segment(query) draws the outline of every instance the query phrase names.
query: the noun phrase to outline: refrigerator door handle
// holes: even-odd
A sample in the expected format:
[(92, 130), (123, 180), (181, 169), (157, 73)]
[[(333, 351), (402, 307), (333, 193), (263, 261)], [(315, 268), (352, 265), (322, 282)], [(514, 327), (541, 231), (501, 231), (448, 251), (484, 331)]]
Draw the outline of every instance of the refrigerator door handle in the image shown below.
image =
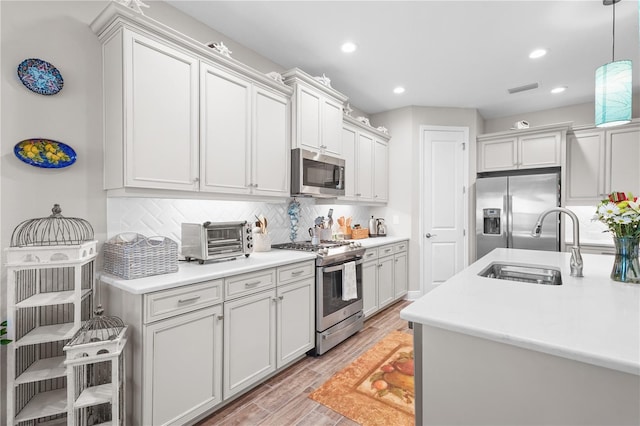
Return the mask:
[(505, 229), (507, 236), (507, 247), (512, 249), (514, 245), (513, 242), (513, 197), (510, 195), (504, 195), (504, 206), (507, 218), (506, 223)]

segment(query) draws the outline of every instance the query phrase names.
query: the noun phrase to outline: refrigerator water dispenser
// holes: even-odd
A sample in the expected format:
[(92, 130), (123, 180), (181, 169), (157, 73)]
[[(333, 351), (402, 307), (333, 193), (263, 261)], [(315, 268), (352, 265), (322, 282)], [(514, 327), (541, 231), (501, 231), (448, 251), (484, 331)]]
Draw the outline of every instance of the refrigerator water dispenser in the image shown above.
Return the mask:
[(485, 208), (483, 211), (483, 219), (484, 225), (483, 234), (488, 235), (500, 235), (501, 233), (500, 214), (501, 210), (492, 208), (490, 209)]

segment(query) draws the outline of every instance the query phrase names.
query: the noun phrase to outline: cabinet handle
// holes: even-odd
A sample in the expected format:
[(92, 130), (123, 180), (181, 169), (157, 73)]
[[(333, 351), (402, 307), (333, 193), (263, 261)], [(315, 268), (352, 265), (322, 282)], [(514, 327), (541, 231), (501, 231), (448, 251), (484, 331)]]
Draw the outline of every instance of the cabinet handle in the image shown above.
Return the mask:
[(388, 253), (393, 250), (391, 249), (385, 249), (385, 253)]
[(184, 299), (180, 299), (179, 298), (178, 303), (185, 303), (194, 301), (200, 299), (201, 296), (199, 295), (197, 295), (192, 297)]
[(195, 177), (192, 181), (193, 183), (197, 183), (199, 182), (199, 178), (197, 177)]
[(378, 197), (377, 193), (375, 196), (374, 194), (374, 198), (378, 198)]
[(245, 283), (245, 286), (246, 288), (255, 286), (259, 284), (261, 282), (259, 281), (253, 281), (255, 282)]
[(399, 263), (399, 259), (395, 259), (396, 264), (398, 261)]
[(282, 295), (277, 298), (282, 301), (284, 299), (284, 295), (283, 297)]
[(406, 246), (403, 245), (399, 246), (399, 249), (404, 249), (405, 247)]
[(253, 184), (254, 189), (255, 188), (259, 187), (258, 186), (257, 182), (256, 184)]
[(377, 265), (379, 268), (383, 266), (382, 264), (379, 264)]
[(356, 193), (355, 196), (359, 197), (363, 194), (360, 193)]
[(217, 318), (219, 320), (221, 320), (225, 317), (222, 315), (218, 315)]
[(296, 276), (301, 274), (305, 271), (303, 270), (297, 270), (299, 271), (295, 271), (290, 274)]

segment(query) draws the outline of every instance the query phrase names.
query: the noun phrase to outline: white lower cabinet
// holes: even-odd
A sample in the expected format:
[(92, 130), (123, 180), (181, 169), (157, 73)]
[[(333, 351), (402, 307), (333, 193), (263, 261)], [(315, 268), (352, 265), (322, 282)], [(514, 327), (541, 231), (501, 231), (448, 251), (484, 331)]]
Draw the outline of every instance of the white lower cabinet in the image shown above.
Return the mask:
[(280, 368), (293, 361), (314, 347), (315, 343), (315, 324), (314, 320), (315, 300), (315, 281), (313, 277), (277, 288), (278, 301), (277, 306), (277, 367)]
[[(365, 261), (362, 267), (363, 309), (363, 311), (365, 318), (370, 316), (378, 310), (378, 293), (377, 272), (378, 266), (377, 249), (367, 249), (365, 256)], [(366, 256), (369, 255), (370, 259), (368, 261)]]
[(191, 424), (305, 355), (315, 345), (315, 260), (308, 260), (273, 268), (269, 268), (144, 294), (130, 293), (112, 285), (103, 285), (104, 306), (108, 313), (119, 317), (129, 326), (127, 380), (127, 424), (142, 425), (176, 425)]
[(222, 350), (223, 346), (222, 331), (222, 303), (218, 305), (154, 323), (144, 329), (144, 342), (145, 350), (144, 363), (143, 390), (146, 400), (143, 416), (150, 424), (157, 425), (183, 424), (197, 414), (203, 413), (219, 404), (222, 400)]
[(363, 314), (368, 318), (406, 295), (408, 290), (407, 269), (407, 251), (408, 241), (386, 245), (375, 248), (368, 248), (364, 254), (363, 273)]
[(276, 370), (276, 348), (274, 343), (276, 336), (276, 290), (272, 289), (224, 303), (224, 387), (223, 396), (227, 399), (244, 390), (266, 377)]
[(395, 292), (394, 289), (394, 259), (392, 254), (388, 256), (380, 257), (378, 260), (378, 309), (382, 309), (394, 301)]

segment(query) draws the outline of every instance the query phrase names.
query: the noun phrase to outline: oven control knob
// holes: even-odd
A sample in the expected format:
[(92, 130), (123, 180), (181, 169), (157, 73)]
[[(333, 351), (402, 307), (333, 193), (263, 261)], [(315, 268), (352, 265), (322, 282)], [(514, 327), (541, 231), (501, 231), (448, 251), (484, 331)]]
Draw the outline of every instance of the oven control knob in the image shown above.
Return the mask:
[(328, 248), (324, 248), (319, 250), (321, 254), (327, 255), (329, 253), (329, 249)]

